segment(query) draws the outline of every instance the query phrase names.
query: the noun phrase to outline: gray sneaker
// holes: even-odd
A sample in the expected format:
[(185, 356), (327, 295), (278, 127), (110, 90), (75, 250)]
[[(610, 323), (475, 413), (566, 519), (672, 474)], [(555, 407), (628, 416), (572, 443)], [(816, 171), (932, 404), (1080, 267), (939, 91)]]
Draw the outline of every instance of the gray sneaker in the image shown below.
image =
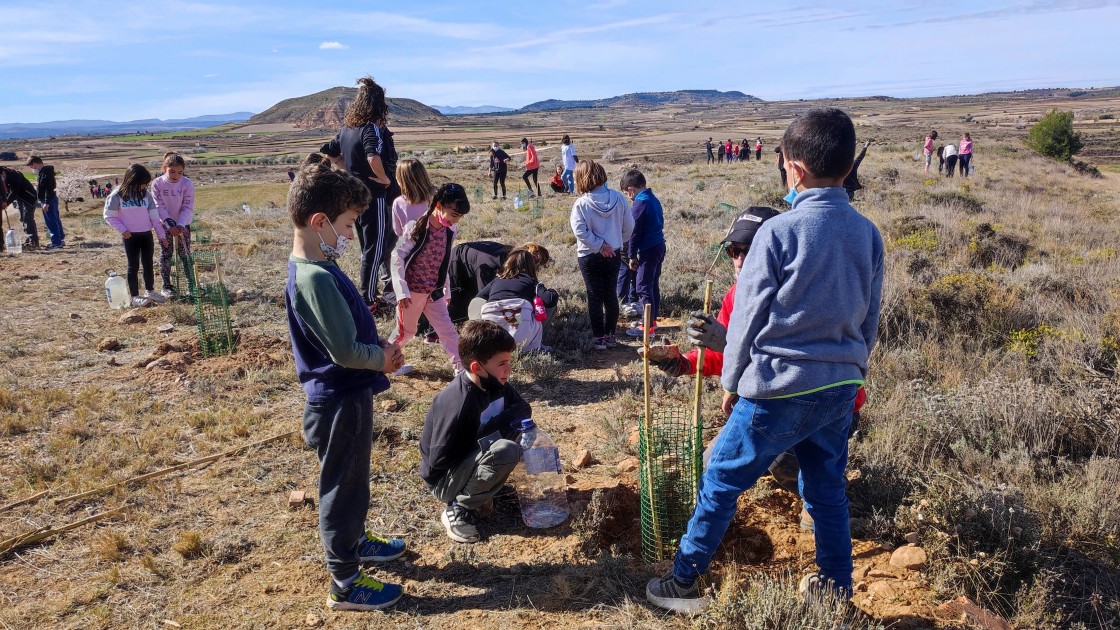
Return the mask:
[(479, 534), (476, 525), (476, 515), (474, 511), (464, 508), (456, 503), (452, 503), (441, 512), (441, 521), (449, 538), (457, 542), (466, 543), (474, 543), (479, 541)]
[(698, 581), (687, 587), (682, 586), (675, 579), (671, 571), (664, 576), (651, 579), (647, 584), (646, 595), (649, 602), (657, 607), (675, 612), (687, 614), (697, 614), (706, 609), (710, 601), (707, 597), (701, 596)]

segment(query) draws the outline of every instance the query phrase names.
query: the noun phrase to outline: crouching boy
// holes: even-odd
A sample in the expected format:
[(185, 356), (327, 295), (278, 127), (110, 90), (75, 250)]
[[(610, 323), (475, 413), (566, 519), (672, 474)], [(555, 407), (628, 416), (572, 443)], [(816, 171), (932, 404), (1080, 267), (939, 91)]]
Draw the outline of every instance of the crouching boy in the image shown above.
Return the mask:
[(402, 586), (380, 582), (360, 569), (360, 563), (393, 560), (404, 553), (404, 542), (379, 537), (364, 528), (370, 500), (369, 476), (373, 429), (372, 396), (390, 387), (383, 372), (392, 372), (404, 364), (400, 349), (379, 340), (374, 320), (357, 289), (335, 263), (353, 234), (353, 226), (359, 213), (369, 205), (369, 191), (361, 181), (344, 171), (335, 171), (317, 154), (311, 154), (299, 170), (290, 187), (287, 202), (294, 229), (293, 246), (288, 265), (285, 303), (297, 376), (308, 398), (303, 413), (303, 435), (308, 445), (315, 448), (320, 466), (319, 497), (319, 529), (331, 582), (327, 601), (329, 608), (345, 610), (374, 610), (391, 606), (402, 596)]
[(519, 421), (531, 417), (531, 408), (507, 382), (511, 372), (511, 360), (517, 344), (510, 334), (493, 322), (477, 320), (466, 323), (460, 335), (459, 350), (464, 370), (436, 396), (426, 417), (420, 440), (421, 461), (419, 472), (433, 494), (444, 505), (440, 518), (448, 536), (456, 542), (473, 543), (479, 540), (476, 518), (489, 513), (495, 496), (521, 458), (521, 450), (517, 442)]

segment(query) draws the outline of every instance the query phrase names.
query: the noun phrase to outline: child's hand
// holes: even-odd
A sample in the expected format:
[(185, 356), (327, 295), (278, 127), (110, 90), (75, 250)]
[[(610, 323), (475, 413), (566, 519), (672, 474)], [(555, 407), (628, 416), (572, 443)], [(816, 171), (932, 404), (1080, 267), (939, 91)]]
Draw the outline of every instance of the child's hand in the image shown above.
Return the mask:
[(631, 259), (628, 264), (631, 271), (635, 271), (635, 273), (638, 269), (638, 261), (635, 259)]
[(612, 257), (616, 254), (613, 249), (610, 245), (605, 243), (601, 249), (600, 252), (603, 256), (608, 258)]
[(410, 308), (412, 301), (410, 297), (403, 298), (398, 298), (398, 304), (402, 310), (406, 310)]
[(403, 353), (400, 346), (396, 344), (387, 344), (382, 342), (385, 358), (385, 372), (395, 372), (403, 366), (404, 362)]
[(739, 399), (738, 395), (730, 392), (724, 392), (722, 407), (723, 415), (730, 417), (731, 414), (735, 405)]
[(126, 230), (122, 233), (122, 237), (125, 239), (129, 239), (132, 235), (132, 233), (131, 232)]

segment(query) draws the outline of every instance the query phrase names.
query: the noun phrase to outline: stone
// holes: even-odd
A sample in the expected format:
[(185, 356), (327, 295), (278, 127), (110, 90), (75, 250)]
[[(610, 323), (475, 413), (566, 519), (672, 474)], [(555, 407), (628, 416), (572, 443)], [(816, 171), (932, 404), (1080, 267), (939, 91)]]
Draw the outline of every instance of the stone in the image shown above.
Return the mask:
[(288, 510), (294, 510), (298, 509), (306, 505), (313, 505), (313, 499), (307, 496), (306, 492), (301, 490), (294, 490), (290, 492), (288, 499)]
[(310, 627), (318, 627), (323, 624), (323, 620), (317, 615), (313, 613), (308, 613), (305, 618), (305, 624)]
[(905, 535), (905, 539), (907, 543), (913, 544), (917, 544), (919, 541), (919, 534), (916, 532), (910, 532)]
[(884, 581), (879, 582), (873, 582), (867, 585), (868, 594), (878, 599), (891, 601), (898, 596), (898, 591), (890, 582)]
[(380, 405), (381, 409), (385, 412), (391, 412), (395, 410), (397, 406), (396, 400), (387, 399), (381, 401)]
[(861, 581), (856, 584), (855, 589), (856, 592), (864, 592), (868, 591), (868, 585), (866, 581)]
[(173, 324), (167, 323), (168, 324), (163, 324), (157, 327), (157, 331), (161, 333), (168, 333), (173, 332), (175, 328)]
[(146, 364), (145, 369), (151, 371), (159, 369), (170, 368), (172, 365), (172, 361), (166, 357), (160, 357)]
[(639, 446), (640, 438), (640, 432), (638, 429), (634, 429), (630, 434), (628, 439), (628, 443), (631, 448), (636, 450)]
[(80, 314), (75, 312), (71, 312), (69, 315), (70, 319), (75, 320), (81, 319), (81, 315)]
[(907, 546), (899, 548), (892, 553), (890, 560), (890, 565), (911, 570), (919, 570), (924, 567), (927, 561), (927, 556), (925, 551), (921, 547), (913, 546)]
[(113, 351), (119, 349), (121, 346), (119, 339), (115, 337), (108, 337), (101, 340), (97, 347), (100, 352)]
[(963, 595), (953, 600), (941, 604), (937, 609), (941, 616), (950, 616), (958, 614), (972, 624), (988, 630), (1013, 630), (1013, 626), (1000, 616), (979, 606)]
[(591, 452), (586, 449), (582, 449), (572, 461), (572, 466), (577, 469), (581, 469), (589, 466), (593, 463), (594, 459)]
[(146, 322), (146, 318), (143, 314), (136, 312), (127, 312), (119, 318), (118, 323), (127, 325), (132, 324), (137, 324)]
[(640, 463), (638, 459), (633, 457), (629, 457), (619, 462), (617, 466), (619, 472), (624, 473), (635, 471), (640, 467)]
[(576, 479), (574, 475), (570, 474), (566, 475), (564, 480), (566, 485), (570, 486), (576, 483)]

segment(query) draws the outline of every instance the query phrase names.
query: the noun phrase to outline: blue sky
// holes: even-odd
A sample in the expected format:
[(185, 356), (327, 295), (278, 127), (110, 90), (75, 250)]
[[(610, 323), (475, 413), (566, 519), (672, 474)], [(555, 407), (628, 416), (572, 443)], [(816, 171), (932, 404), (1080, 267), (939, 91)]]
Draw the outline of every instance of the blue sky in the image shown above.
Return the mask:
[(429, 104), (518, 106), (549, 98), (600, 98), (629, 92), (698, 89), (740, 90), (769, 100), (862, 95), (920, 96), (1031, 88), (1120, 85), (1120, 0), (959, 0), (708, 2), (601, 0), (597, 2), (445, 2), (203, 1), (179, 0), (143, 3), (90, 0), (40, 1), (0, 6), (0, 122), (33, 122), (82, 118), (120, 120), (183, 117), (265, 109), (283, 98), (304, 95), (372, 74), (394, 96), (415, 98)]

